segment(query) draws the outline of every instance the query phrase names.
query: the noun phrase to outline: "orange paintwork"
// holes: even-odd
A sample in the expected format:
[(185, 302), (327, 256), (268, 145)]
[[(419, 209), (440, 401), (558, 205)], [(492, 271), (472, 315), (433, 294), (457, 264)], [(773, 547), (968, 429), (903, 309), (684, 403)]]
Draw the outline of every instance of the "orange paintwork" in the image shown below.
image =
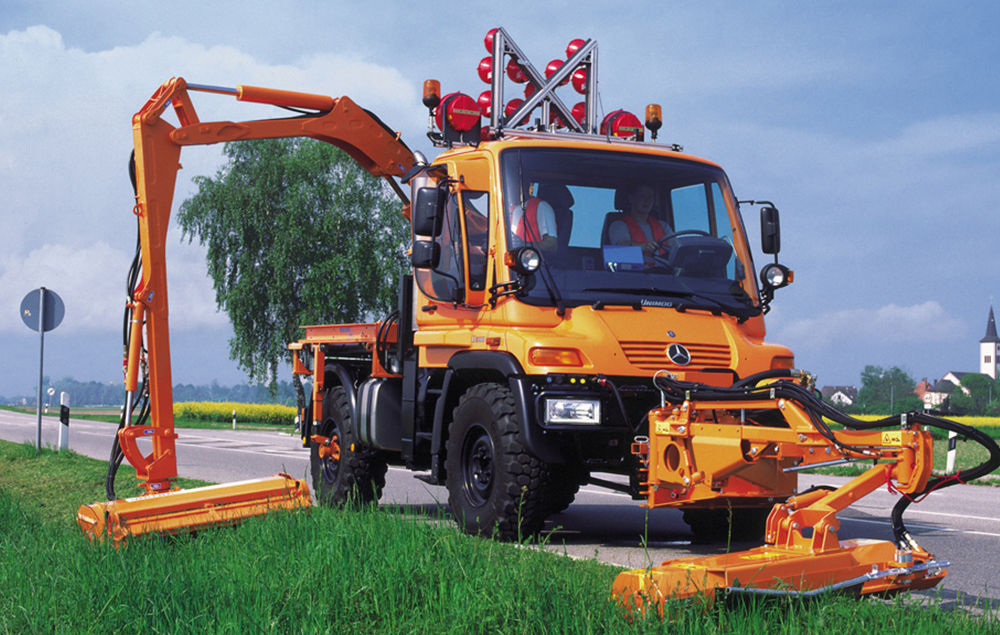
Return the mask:
[(77, 515), (77, 523), (90, 539), (101, 541), (108, 537), (116, 546), (123, 540), (147, 534), (173, 534), (236, 523), (245, 518), (265, 514), (276, 509), (308, 508), (311, 504), (309, 489), (304, 481), (297, 480), (286, 474), (280, 474), (269, 478), (202, 487), (80, 506)]
[[(135, 469), (145, 494), (169, 491), (177, 473), (169, 347), (168, 307), (165, 246), (180, 155), (182, 146), (214, 144), (227, 141), (287, 137), (310, 137), (342, 148), (373, 176), (400, 176), (414, 164), (411, 152), (377, 120), (348, 99), (245, 86), (232, 90), (238, 100), (321, 110), (314, 115), (242, 122), (203, 122), (198, 118), (189, 91), (228, 92), (206, 87), (189, 87), (183, 78), (175, 78), (163, 83), (132, 119), (137, 187), (135, 211), (138, 218), (141, 249), (142, 276), (134, 292), (132, 337), (124, 364), (127, 389), (135, 391), (141, 362), (147, 363), (151, 422), (146, 426), (127, 426), (118, 433), (124, 454)], [(206, 506), (228, 507), (227, 493), (242, 501), (238, 517), (259, 513), (274, 505), (285, 506), (288, 501), (275, 503), (271, 489), (248, 486), (235, 489), (218, 488), (206, 491)], [(187, 514), (144, 524), (139, 532), (180, 530), (185, 518), (198, 525), (199, 516)], [(158, 505), (174, 505), (165, 498), (152, 498), (140, 505), (132, 504), (123, 507), (151, 517), (157, 514)], [(152, 452), (144, 456), (135, 442), (140, 437), (152, 440)], [(169, 105), (180, 123), (177, 127), (161, 118)], [(120, 507), (114, 503), (96, 504), (108, 512)], [(102, 528), (117, 532), (111, 525), (101, 524)], [(197, 501), (197, 493), (183, 499)]]
[[(946, 570), (905, 570), (933, 560), (933, 556), (919, 549), (909, 555), (913, 562), (897, 562), (896, 546), (886, 541), (838, 541), (837, 513), (889, 481), (903, 494), (923, 491), (932, 468), (932, 435), (915, 425), (900, 430), (834, 431), (837, 441), (853, 449), (835, 445), (818, 432), (801, 406), (792, 400), (773, 399), (738, 402), (688, 402), (676, 407), (656, 409), (650, 413), (649, 444), (638, 444), (632, 449), (647, 465), (647, 506), (666, 507), (724, 499), (738, 507), (741, 498), (756, 497), (769, 490), (779, 495), (791, 493), (784, 468), (812, 465), (838, 459), (858, 459), (883, 461), (838, 489), (811, 491), (774, 506), (768, 518), (764, 546), (744, 552), (668, 561), (654, 568), (622, 572), (615, 582), (613, 594), (631, 606), (662, 603), (668, 597), (679, 598), (735, 586), (806, 591), (822, 588), (878, 570), (905, 568), (900, 574), (865, 581), (860, 592), (871, 593), (932, 587), (944, 577)], [(782, 414), (789, 427), (772, 427), (740, 422), (741, 411), (776, 410)]]

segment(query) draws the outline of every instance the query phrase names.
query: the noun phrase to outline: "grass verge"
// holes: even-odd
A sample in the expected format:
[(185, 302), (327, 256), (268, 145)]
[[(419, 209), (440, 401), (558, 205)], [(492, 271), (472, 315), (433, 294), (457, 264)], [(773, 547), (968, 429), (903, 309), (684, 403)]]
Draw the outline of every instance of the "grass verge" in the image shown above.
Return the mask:
[(103, 463), (83, 457), (46, 451), (36, 458), (32, 446), (0, 442), (0, 629), (1, 633), (151, 631), (396, 633), (400, 632), (501, 633), (780, 633), (823, 632), (835, 627), (839, 633), (902, 632), (998, 632), (997, 617), (945, 612), (937, 604), (917, 610), (915, 602), (899, 598), (890, 604), (833, 597), (817, 603), (792, 601), (705, 610), (686, 602), (667, 605), (667, 618), (626, 621), (608, 594), (617, 569), (594, 561), (575, 561), (558, 555), (461, 535), (454, 527), (428, 523), (397, 508), (350, 510), (313, 509), (310, 513), (276, 514), (237, 527), (203, 532), (196, 537), (147, 538), (117, 549), (88, 543), (74, 525), (72, 512), (78, 504), (98, 499), (103, 489)]
[[(977, 466), (989, 458), (989, 453), (986, 448), (974, 441), (959, 437), (956, 446), (955, 471)], [(933, 470), (936, 475), (946, 475), (948, 443), (947, 432), (937, 428), (932, 428), (933, 442)], [(954, 421), (979, 428), (992, 438), (1000, 440), (1000, 426), (997, 419), (992, 417), (950, 417)], [(858, 476), (871, 467), (871, 462), (859, 462), (853, 464), (812, 469), (805, 472), (812, 473), (845, 476)], [(1000, 486), (1000, 475), (993, 473), (970, 482), (975, 485)], [(883, 417), (871, 415), (854, 415), (859, 419), (871, 421)], [(841, 429), (839, 425), (833, 424), (834, 429)]]

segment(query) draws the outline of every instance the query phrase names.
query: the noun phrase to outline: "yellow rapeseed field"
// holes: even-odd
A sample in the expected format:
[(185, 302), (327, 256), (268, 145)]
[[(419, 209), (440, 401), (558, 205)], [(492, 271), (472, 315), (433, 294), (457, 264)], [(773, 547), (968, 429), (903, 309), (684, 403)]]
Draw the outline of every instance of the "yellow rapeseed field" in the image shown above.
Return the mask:
[(232, 422), (234, 409), (238, 423), (259, 423), (277, 425), (292, 425), (297, 413), (295, 407), (273, 404), (249, 404), (230, 402), (181, 402), (174, 404), (173, 409), (175, 418), (186, 418), (206, 421), (225, 422)]

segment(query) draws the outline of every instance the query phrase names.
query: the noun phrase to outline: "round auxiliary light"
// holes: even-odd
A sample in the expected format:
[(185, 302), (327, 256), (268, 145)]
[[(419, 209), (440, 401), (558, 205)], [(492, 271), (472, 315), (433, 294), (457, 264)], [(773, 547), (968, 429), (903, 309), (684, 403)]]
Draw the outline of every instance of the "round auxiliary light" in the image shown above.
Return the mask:
[(582, 47), (586, 44), (585, 40), (577, 38), (570, 41), (566, 49), (566, 55), (567, 59), (571, 57)]
[(579, 68), (572, 73), (571, 78), (572, 86), (578, 93), (583, 94), (586, 92), (588, 79), (587, 72), (585, 68)]
[(605, 117), (600, 126), (600, 134), (610, 136), (625, 138), (634, 138), (642, 141), (644, 132), (643, 126), (639, 119), (633, 113), (620, 109), (610, 113)]
[(541, 263), (541, 258), (539, 253), (534, 247), (521, 247), (514, 252), (513, 257), (513, 263), (511, 266), (519, 273), (524, 274), (528, 274), (532, 273), (538, 269)]
[(579, 124), (584, 125), (584, 121), (586, 116), (586, 104), (584, 101), (580, 101), (572, 107), (571, 113), (576, 120)]
[(483, 58), (479, 63), (477, 69), (478, 74), (481, 80), (486, 83), (491, 83), (492, 79), (492, 57), (488, 56)]
[(506, 73), (510, 80), (516, 83), (523, 83), (527, 81), (527, 77), (524, 72), (523, 68), (514, 59), (510, 59), (506, 67)]
[(476, 102), (471, 96), (456, 91), (444, 97), (436, 111), (435, 118), (438, 128), (443, 131), (444, 117), (447, 117), (448, 124), (454, 129), (461, 132), (469, 131), (479, 123), (480, 111)]
[(765, 286), (776, 289), (787, 285), (790, 280), (790, 273), (788, 268), (780, 264), (775, 263), (771, 263), (762, 268), (760, 276), (761, 280)]
[(492, 110), (492, 91), (488, 89), (480, 94), (477, 100), (477, 106), (484, 117), (490, 117)]
[[(564, 61), (560, 59), (552, 59), (547, 65), (545, 70), (545, 74), (546, 78), (550, 77), (558, 71), (562, 65), (563, 65)], [(569, 82), (569, 76), (559, 83), (560, 86), (565, 85)]]
[(495, 35), (499, 28), (491, 28), (487, 33), (484, 39), (485, 46), (488, 53), (492, 54)]

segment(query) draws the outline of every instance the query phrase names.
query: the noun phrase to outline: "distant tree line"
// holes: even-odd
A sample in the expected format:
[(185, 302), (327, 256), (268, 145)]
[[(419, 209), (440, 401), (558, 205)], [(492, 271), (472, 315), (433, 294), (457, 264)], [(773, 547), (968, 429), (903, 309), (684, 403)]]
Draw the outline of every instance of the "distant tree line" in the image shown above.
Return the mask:
[[(861, 386), (856, 404), (842, 408), (846, 412), (854, 414), (878, 414), (887, 415), (923, 409), (924, 405), (921, 399), (914, 393), (917, 383), (906, 371), (896, 366), (886, 369), (879, 366), (867, 365), (861, 373)], [(973, 415), (1000, 416), (1000, 381), (978, 373), (968, 373), (962, 379), (960, 385), (955, 387), (951, 394), (936, 410), (956, 415)]]
[[(266, 384), (243, 384), (231, 386), (223, 386), (214, 380), (208, 385), (177, 384), (173, 388), (174, 402), (195, 401), (254, 403), (275, 403), (294, 406), (296, 402), (296, 392), (290, 381), (277, 381), (273, 395)], [(43, 403), (58, 405), (60, 392), (67, 392), (70, 396), (71, 406), (97, 406), (120, 405), (124, 403), (124, 390), (122, 382), (78, 381), (70, 377), (65, 377), (54, 382), (48, 377), (43, 378)], [(12, 397), (0, 397), (0, 402), (8, 405), (35, 404), (37, 397), (37, 389), (32, 394)], [(51, 398), (47, 392), (50, 387), (55, 391)]]

